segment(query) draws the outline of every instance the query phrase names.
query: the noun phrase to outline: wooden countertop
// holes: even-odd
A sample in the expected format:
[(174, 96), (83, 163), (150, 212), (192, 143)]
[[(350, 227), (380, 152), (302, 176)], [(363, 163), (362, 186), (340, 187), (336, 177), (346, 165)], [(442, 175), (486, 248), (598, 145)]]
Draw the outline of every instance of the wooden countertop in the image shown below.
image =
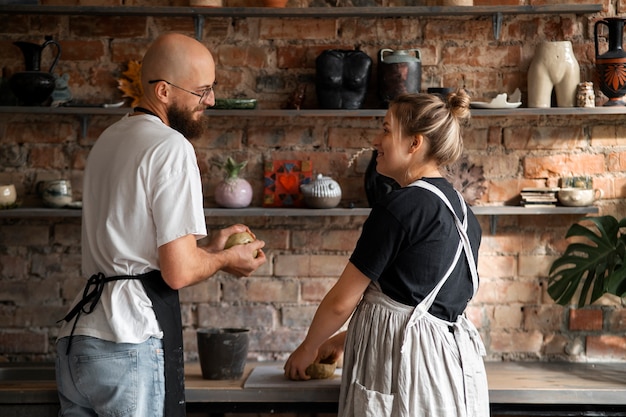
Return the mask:
[[(626, 405), (626, 363), (502, 362), (486, 362), (489, 386), (491, 404), (571, 404)], [(232, 402), (249, 403), (262, 402), (310, 402), (331, 403), (337, 401), (340, 382), (338, 378), (321, 383), (312, 383), (312, 381), (284, 381), (284, 385), (269, 384), (265, 387), (256, 383), (253, 387), (243, 387), (255, 367), (266, 366), (276, 367), (278, 373), (283, 364), (271, 363), (248, 363), (242, 379), (229, 381), (211, 381), (202, 379), (199, 364), (192, 363), (185, 366), (187, 402), (191, 403)], [(58, 403), (55, 381), (34, 381), (0, 381), (0, 404), (32, 403)]]

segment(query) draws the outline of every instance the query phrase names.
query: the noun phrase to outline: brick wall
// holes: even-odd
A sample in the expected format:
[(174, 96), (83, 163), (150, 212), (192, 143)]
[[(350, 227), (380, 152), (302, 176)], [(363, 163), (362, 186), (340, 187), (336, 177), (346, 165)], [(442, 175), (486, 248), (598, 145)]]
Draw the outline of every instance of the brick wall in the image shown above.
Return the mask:
[[(626, 0), (571, 1), (566, 3), (603, 3), (604, 12), (594, 15), (505, 15), (500, 40), (494, 40), (491, 17), (453, 17), (373, 19), (239, 19), (207, 18), (202, 41), (214, 52), (218, 63), (219, 97), (257, 97), (263, 109), (281, 108), (299, 83), (308, 84), (304, 108), (315, 108), (314, 60), (321, 51), (331, 48), (352, 48), (356, 43), (375, 61), (379, 48), (419, 48), (422, 53), (422, 88), (444, 85), (464, 87), (477, 99), (519, 87), (526, 97), (526, 72), (537, 43), (544, 40), (571, 40), (585, 80), (595, 81), (593, 23), (599, 17), (624, 14)], [(499, 216), (495, 234), (490, 233), (489, 217), (479, 217), (485, 233), (479, 256), (480, 290), (467, 312), (484, 337), (490, 360), (626, 360), (626, 315), (618, 300), (607, 298), (592, 307), (577, 309), (555, 305), (544, 290), (550, 262), (566, 248), (565, 231), (579, 216)], [(251, 359), (283, 359), (301, 340), (320, 300), (340, 274), (358, 236), (364, 217), (248, 218), (207, 218), (210, 230), (235, 222), (246, 222), (267, 244), (268, 263), (251, 278), (237, 279), (224, 274), (181, 292), (187, 359), (196, 359), (195, 327), (242, 326), (252, 328)], [(626, 139), (623, 115), (583, 116), (475, 117), (465, 134), (466, 152), (472, 162), (483, 167), (488, 190), (478, 204), (493, 205), (514, 202), (523, 186), (555, 186), (562, 175), (593, 175), (595, 187), (605, 190), (599, 205), (601, 214), (626, 215)], [(0, 361), (53, 360), (56, 323), (84, 282), (80, 274), (80, 222), (79, 218), (0, 219)], [(214, 206), (212, 191), (222, 174), (208, 162), (215, 153), (250, 160), (243, 173), (257, 191), (252, 205), (260, 205), (262, 162), (268, 158), (311, 158), (315, 170), (337, 178), (344, 192), (343, 205), (366, 206), (362, 180), (368, 157), (360, 157), (352, 168), (346, 166), (351, 155), (369, 144), (380, 129), (381, 118), (282, 117), (258, 118), (213, 117), (208, 135), (194, 142), (204, 182), (206, 206)], [(192, 18), (0, 15), (0, 64), (6, 75), (22, 69), (22, 57), (12, 41), (25, 40), (41, 43), (45, 35), (53, 35), (64, 50), (56, 72), (70, 74), (70, 86), (76, 100), (86, 102), (117, 102), (121, 96), (115, 85), (129, 59), (139, 59), (149, 42), (160, 33), (172, 30), (194, 35)], [(90, 116), (86, 136), (81, 136), (80, 119), (72, 115), (0, 114), (0, 183), (15, 183), (23, 206), (41, 206), (35, 191), (37, 181), (59, 177), (71, 178), (76, 200), (81, 198), (84, 161), (99, 133), (119, 116)], [(121, 5), (121, 1), (55, 1), (44, 4), (92, 4)], [(546, 1), (474, 1), (478, 4), (554, 4)], [(373, 76), (365, 107), (377, 107), (375, 76)], [(173, 2), (131, 1), (126, 5), (184, 5), (184, 0)], [(394, 1), (384, 5), (404, 5)]]

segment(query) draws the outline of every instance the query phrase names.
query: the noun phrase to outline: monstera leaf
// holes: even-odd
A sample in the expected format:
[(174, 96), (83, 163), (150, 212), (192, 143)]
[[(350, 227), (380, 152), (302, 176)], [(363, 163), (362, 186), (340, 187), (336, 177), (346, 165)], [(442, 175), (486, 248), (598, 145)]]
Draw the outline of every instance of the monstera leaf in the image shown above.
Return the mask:
[(579, 307), (592, 303), (606, 293), (613, 294), (623, 298), (626, 294), (626, 235), (621, 233), (621, 228), (626, 227), (626, 217), (620, 221), (611, 216), (587, 217), (582, 220), (593, 223), (588, 227), (577, 223), (571, 226), (567, 233), (566, 238), (575, 237), (577, 242), (569, 245), (564, 254), (553, 262), (549, 274), (548, 294), (559, 304), (566, 305), (570, 302), (578, 290), (581, 290), (578, 302)]

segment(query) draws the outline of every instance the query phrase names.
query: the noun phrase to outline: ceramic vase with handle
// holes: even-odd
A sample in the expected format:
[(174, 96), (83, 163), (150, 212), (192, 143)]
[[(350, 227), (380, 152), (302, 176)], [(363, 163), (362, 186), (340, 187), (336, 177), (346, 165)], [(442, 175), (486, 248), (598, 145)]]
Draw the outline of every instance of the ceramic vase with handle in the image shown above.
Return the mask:
[[(29, 105), (39, 105), (46, 101), (51, 95), (55, 88), (55, 78), (52, 73), (58, 62), (61, 52), (60, 45), (50, 37), (46, 37), (46, 41), (41, 45), (33, 43), (18, 41), (13, 43), (23, 52), (25, 67), (25, 71), (16, 73), (9, 79), (9, 85), (12, 91), (22, 104)], [(56, 47), (56, 54), (51, 65), (47, 71), (41, 71), (41, 57), (42, 53), (47, 47), (52, 45)]]
[[(599, 83), (599, 88), (609, 99), (603, 106), (626, 105), (626, 102), (622, 99), (626, 94), (626, 53), (623, 49), (623, 36), (625, 18), (606, 18), (603, 20), (597, 21), (594, 26), (594, 34), (596, 61), (596, 68), (598, 73)], [(599, 54), (598, 31), (601, 25), (608, 27), (608, 51), (603, 54)]]

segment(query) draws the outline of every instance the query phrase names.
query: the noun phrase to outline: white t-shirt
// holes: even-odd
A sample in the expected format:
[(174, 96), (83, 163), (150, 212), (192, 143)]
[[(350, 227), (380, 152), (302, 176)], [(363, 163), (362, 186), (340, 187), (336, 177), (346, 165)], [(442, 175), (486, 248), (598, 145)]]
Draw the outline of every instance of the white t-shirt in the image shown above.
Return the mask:
[[(88, 157), (83, 186), (82, 247), (82, 271), (86, 278), (101, 271), (107, 277), (121, 275), (137, 275), (159, 269), (158, 247), (190, 233), (199, 239), (207, 235), (203, 209), (202, 186), (194, 148), (184, 136), (164, 124), (158, 117), (149, 115), (126, 116), (105, 130), (93, 147)], [(152, 304), (139, 280), (120, 280), (105, 284), (101, 299), (92, 313), (80, 315), (74, 334), (91, 336), (119, 343), (140, 343), (151, 337), (163, 337), (152, 308)], [(59, 337), (69, 336), (73, 320), (62, 327)], [(74, 301), (73, 305), (82, 298), (82, 290)]]

